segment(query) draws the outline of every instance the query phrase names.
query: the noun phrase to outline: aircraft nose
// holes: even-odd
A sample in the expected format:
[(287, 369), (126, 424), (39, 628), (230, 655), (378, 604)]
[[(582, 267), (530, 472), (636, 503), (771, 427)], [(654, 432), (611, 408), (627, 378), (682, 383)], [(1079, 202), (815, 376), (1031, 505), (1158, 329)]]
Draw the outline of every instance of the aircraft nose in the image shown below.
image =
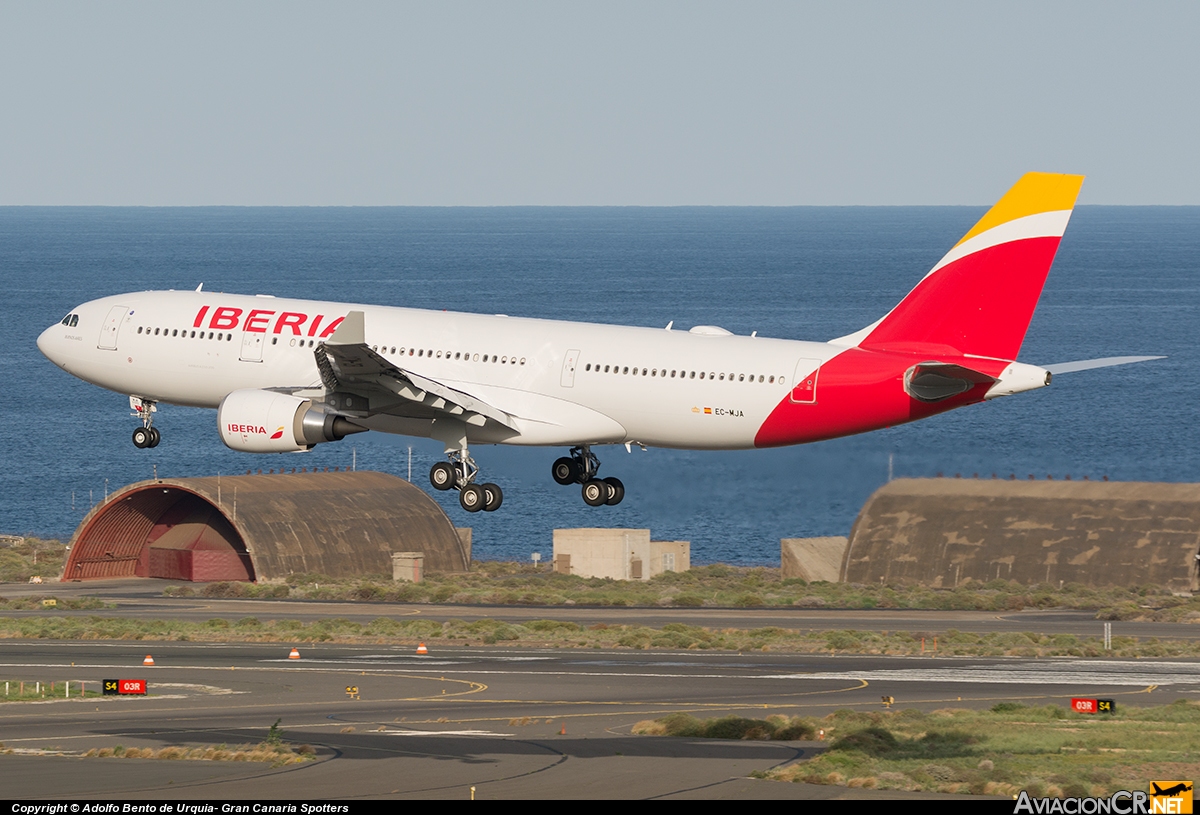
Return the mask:
[(37, 340), (37, 345), (42, 354), (57, 365), (62, 366), (61, 355), (56, 353), (55, 332), (62, 326), (56, 325), (48, 328), (41, 333)]

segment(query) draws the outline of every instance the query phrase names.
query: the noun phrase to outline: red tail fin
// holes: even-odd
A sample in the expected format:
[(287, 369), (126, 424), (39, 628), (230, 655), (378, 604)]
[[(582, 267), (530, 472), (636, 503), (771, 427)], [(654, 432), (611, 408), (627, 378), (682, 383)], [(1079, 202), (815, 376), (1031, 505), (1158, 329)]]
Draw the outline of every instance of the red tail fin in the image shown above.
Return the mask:
[(878, 349), (911, 350), (940, 346), (970, 355), (1015, 360), (1079, 192), (1083, 176), (1031, 173), (1024, 175), (893, 310), (876, 324), (833, 343)]

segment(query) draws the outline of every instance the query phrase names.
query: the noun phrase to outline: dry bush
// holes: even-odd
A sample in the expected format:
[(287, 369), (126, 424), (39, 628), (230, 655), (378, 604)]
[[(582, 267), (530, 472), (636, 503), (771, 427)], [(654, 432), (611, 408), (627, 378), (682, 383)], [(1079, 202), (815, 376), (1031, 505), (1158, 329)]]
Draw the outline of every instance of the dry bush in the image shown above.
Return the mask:
[(642, 720), (633, 725), (631, 730), (632, 734), (659, 736), (668, 734), (666, 725), (659, 721), (653, 720)]

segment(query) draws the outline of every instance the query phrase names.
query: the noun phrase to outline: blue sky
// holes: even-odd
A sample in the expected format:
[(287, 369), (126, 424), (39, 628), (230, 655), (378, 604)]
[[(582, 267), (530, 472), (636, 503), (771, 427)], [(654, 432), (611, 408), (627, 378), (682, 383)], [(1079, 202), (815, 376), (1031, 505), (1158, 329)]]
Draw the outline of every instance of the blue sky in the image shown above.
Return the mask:
[(1200, 204), (1200, 108), (1194, 98), (1200, 71), (1200, 5), (1183, 3), (928, 3), (670, 2), (546, 3), (62, 2), (0, 2), (0, 205), (762, 205), (989, 204), (1026, 170), (1084, 173), (1084, 204)]

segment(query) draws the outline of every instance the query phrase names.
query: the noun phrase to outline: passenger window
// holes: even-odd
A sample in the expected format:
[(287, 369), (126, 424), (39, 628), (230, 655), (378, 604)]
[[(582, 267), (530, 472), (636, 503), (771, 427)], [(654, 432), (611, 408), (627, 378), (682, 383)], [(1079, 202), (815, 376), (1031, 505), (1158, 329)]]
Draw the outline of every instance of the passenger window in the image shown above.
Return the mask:
[(629, 367), (627, 366), (623, 368), (623, 373), (627, 375), (629, 372)]
[(525, 358), (521, 358), (520, 361), (520, 365), (525, 365), (526, 360)]
[(159, 328), (155, 328), (155, 334), (156, 336), (159, 335), (160, 330)]
[[(141, 326), (139, 326), (137, 332), (138, 334), (142, 334), (143, 332), (143, 330)], [(64, 323), (65, 325), (65, 320)]]
[(676, 377), (677, 370), (672, 370), (670, 375), (672, 379)]
[(739, 380), (737, 381), (744, 381), (745, 377), (744, 373), (743, 375), (739, 375)]
[(177, 337), (178, 335), (178, 330), (172, 330), (172, 337)]
[(695, 373), (693, 370), (691, 373), (690, 371), (689, 378), (691, 379), (695, 379), (696, 374)]

